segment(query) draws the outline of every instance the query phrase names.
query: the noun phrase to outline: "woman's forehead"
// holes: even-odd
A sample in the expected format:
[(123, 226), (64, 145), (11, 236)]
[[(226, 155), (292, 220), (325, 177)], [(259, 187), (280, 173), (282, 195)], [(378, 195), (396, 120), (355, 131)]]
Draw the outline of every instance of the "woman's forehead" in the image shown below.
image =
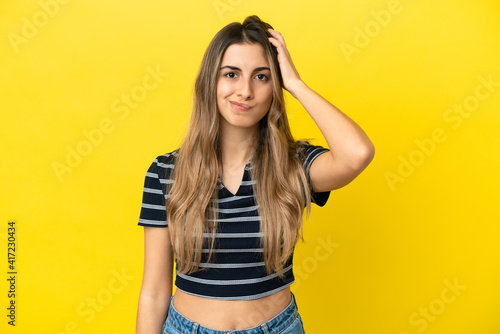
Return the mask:
[(243, 70), (246, 69), (252, 69), (259, 67), (270, 67), (263, 48), (261, 44), (255, 43), (251, 44), (245, 43), (231, 44), (226, 50), (222, 59), (221, 67), (224, 66), (229, 65), (237, 67)]

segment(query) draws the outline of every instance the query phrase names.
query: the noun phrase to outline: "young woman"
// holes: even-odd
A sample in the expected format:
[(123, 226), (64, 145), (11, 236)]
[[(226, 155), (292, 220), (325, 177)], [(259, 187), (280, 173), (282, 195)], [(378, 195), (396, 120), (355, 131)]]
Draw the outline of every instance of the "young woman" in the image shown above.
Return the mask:
[[(193, 111), (187, 133), (181, 147), (173, 152), (158, 156), (151, 165), (146, 176), (139, 225), (144, 226), (145, 248), (144, 273), (137, 314), (137, 334), (169, 333), (274, 333), (304, 333), (303, 326), (290, 286), (294, 280), (292, 264), (293, 251), (297, 240), (302, 237), (302, 214), (305, 207), (309, 213), (311, 202), (323, 207), (331, 190), (345, 186), (364, 170), (374, 157), (374, 147), (362, 129), (348, 117), (306, 85), (301, 79), (292, 61), (281, 34), (255, 16), (249, 16), (241, 23), (231, 23), (216, 34), (205, 53), (195, 84)], [(285, 110), (283, 88), (299, 101), (318, 126), (331, 150), (303, 142), (296, 142), (292, 137)], [(176, 292), (172, 297), (172, 282), (174, 257), (176, 265)]]

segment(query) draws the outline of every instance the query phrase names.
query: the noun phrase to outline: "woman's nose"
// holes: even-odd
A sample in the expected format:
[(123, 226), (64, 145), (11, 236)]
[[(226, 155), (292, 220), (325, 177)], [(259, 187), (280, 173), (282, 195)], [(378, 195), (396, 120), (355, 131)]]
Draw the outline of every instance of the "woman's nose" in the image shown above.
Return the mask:
[(251, 98), (253, 96), (253, 92), (250, 80), (248, 79), (242, 78), (244, 79), (239, 80), (237, 90), (237, 95), (245, 99)]

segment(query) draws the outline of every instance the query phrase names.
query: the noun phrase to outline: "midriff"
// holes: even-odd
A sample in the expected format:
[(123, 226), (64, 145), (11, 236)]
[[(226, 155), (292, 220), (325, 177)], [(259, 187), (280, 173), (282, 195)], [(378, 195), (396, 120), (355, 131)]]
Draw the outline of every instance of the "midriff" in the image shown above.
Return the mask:
[(184, 316), (192, 321), (209, 328), (220, 330), (238, 330), (250, 328), (261, 324), (271, 319), (287, 307), (291, 300), (291, 295), (290, 288), (287, 287), (271, 295), (253, 300), (223, 300), (194, 296), (177, 289), (174, 295), (174, 305), (176, 310)]

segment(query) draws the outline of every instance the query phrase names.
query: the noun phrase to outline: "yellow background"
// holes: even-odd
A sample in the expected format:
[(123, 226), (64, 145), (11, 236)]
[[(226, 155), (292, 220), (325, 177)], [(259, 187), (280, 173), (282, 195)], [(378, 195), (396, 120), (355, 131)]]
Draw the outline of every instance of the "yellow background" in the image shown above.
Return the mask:
[[(142, 272), (143, 232), (137, 225), (145, 172), (156, 156), (175, 149), (182, 138), (190, 112), (193, 82), (203, 53), (211, 38), (226, 24), (255, 13), (283, 34), (293, 59), (305, 82), (356, 121), (366, 132), (377, 147), (374, 161), (352, 184), (333, 192), (325, 208), (315, 207), (305, 229), (306, 244), (298, 244), (295, 257), (296, 282), (293, 286), (307, 333), (460, 334), (500, 334), (500, 217), (498, 206), (500, 148), (498, 141), (500, 96), (500, 6), (497, 0), (378, 1), (258, 1), (240, 0), (194, 1), (31, 1), (7, 0), (0, 2), (1, 215), (2, 275), (0, 286), (2, 316), (1, 333), (133, 333)], [(17, 316), (15, 329), (7, 325), (7, 222), (16, 221)], [(313, 143), (326, 145), (318, 129), (297, 101), (286, 95), (295, 138), (317, 138)], [(68, 152), (78, 149), (86, 154), (69, 162)], [(469, 111), (460, 114), (452, 109), (465, 103)], [(162, 72), (156, 81), (146, 75), (155, 70)], [(128, 107), (122, 100), (133, 93), (135, 97)], [(57, 174), (53, 166), (67, 166)], [(84, 133), (95, 135), (92, 144)], [(454, 291), (448, 285), (459, 284)]]

